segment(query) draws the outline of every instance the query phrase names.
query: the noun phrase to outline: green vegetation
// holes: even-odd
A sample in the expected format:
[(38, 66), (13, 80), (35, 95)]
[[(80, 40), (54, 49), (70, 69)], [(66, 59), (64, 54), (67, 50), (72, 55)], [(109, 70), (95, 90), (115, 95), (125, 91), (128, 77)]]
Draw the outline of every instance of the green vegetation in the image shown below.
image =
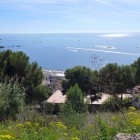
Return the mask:
[(100, 83), (102, 86), (102, 92), (108, 93), (112, 95), (120, 94), (126, 92), (127, 89), (130, 89), (134, 87), (134, 79), (132, 74), (132, 70), (130, 66), (119, 66), (116, 64), (108, 64), (99, 71), (99, 75)]
[[(131, 106), (129, 110), (124, 110), (124, 115), (125, 113), (126, 120), (125, 121), (122, 115), (122, 114), (118, 112), (117, 114), (113, 113), (97, 113), (93, 115), (91, 114), (86, 114), (83, 119), (83, 117), (79, 116), (76, 115), (71, 118), (72, 114), (69, 118), (72, 123), (69, 126), (68, 120), (65, 120), (55, 116), (51, 116), (45, 115), (44, 116), (40, 115), (32, 110), (32, 113), (29, 114), (30, 118), (26, 117), (25, 118), (24, 122), (21, 118), (14, 122), (12, 121), (5, 121), (4, 123), (0, 124), (0, 139), (5, 140), (19, 140), (17, 139), (24, 140), (33, 140), (31, 139), (37, 140), (41, 139), (42, 140), (112, 140), (114, 136), (118, 133), (139, 133), (140, 131), (140, 112), (136, 110), (132, 107)], [(84, 123), (75, 123), (76, 118), (77, 119)]]
[(71, 86), (66, 93), (67, 97), (66, 104), (65, 102), (64, 108), (66, 108), (65, 110), (67, 109), (69, 111), (71, 110), (77, 112), (84, 112), (86, 109), (86, 105), (84, 103), (84, 97), (82, 92), (78, 85), (79, 84), (75, 84), (72, 88)]
[(27, 104), (39, 102), (44, 100), (47, 99), (48, 95), (50, 92), (46, 87), (42, 87), (41, 84), (43, 77), (42, 68), (37, 66), (39, 65), (35, 62), (34, 62), (30, 64), (29, 61), (29, 57), (25, 54), (22, 52), (13, 52), (9, 50), (5, 50), (7, 51), (0, 52), (0, 82), (4, 82), (6, 81), (8, 82), (9, 80), (14, 82), (16, 81), (20, 84), (25, 88), (25, 100)]
[(131, 66), (133, 69), (134, 76), (135, 82), (136, 84), (140, 84), (140, 56), (137, 60), (137, 61), (134, 62)]
[(67, 91), (70, 87), (76, 85), (74, 84), (78, 84), (79, 88), (81, 89), (85, 96), (86, 95), (92, 95), (91, 98), (92, 101), (94, 101), (100, 98), (100, 96), (96, 94), (100, 91), (100, 89), (98, 85), (99, 81), (98, 77), (98, 73), (97, 71), (93, 71), (90, 69), (86, 67), (78, 66), (75, 67), (70, 69), (69, 69), (65, 71), (65, 78), (68, 80), (62, 81), (63, 93), (66, 93)]
[(17, 113), (19, 112), (20, 108), (20, 107), (24, 105), (24, 100), (25, 94), (24, 89), (17, 84), (15, 83), (11, 84), (13, 83), (0, 83), (0, 119), (1, 121), (6, 119), (10, 117), (11, 118), (15, 118)]
[(132, 105), (132, 102), (130, 98), (126, 98), (122, 99), (120, 97), (116, 97), (112, 96), (111, 97), (104, 101), (101, 105), (100, 110), (105, 111), (117, 112), (118, 111), (124, 107), (128, 108), (128, 107)]
[(100, 92), (107, 93), (116, 97), (116, 101), (118, 95), (121, 95), (121, 102), (123, 93), (126, 93), (126, 90), (131, 89), (135, 86), (136, 80), (136, 68), (126, 65), (120, 66), (116, 64), (109, 64), (107, 65), (99, 70), (100, 71), (90, 70), (90, 69), (85, 67), (79, 66), (69, 69), (65, 72), (67, 80), (63, 81), (62, 84), (64, 91), (66, 91), (68, 90), (70, 86), (72, 86), (77, 83), (79, 83), (78, 84), (82, 91), (85, 95), (90, 95), (91, 102), (96, 101), (94, 100), (100, 99)]
[(96, 82), (97, 76), (95, 72), (94, 72), (90, 69), (86, 67), (78, 66), (75, 67), (70, 69), (69, 69), (65, 71), (65, 78), (68, 80), (64, 82), (63, 81), (62, 85), (64, 89), (64, 92), (68, 91), (66, 90), (68, 89), (72, 86), (73, 86), (77, 83), (82, 91), (85, 95), (90, 94), (96, 94), (97, 89), (96, 88)]
[[(64, 93), (68, 96), (65, 104), (57, 105), (44, 102), (47, 99), (51, 92), (49, 88), (45, 87), (41, 84), (43, 76), (41, 67), (38, 66), (36, 62), (29, 63), (29, 57), (22, 52), (13, 52), (9, 50), (0, 53), (0, 140), (6, 140), (10, 139), (21, 140), (87, 140), (112, 140), (115, 135), (120, 132), (129, 133), (136, 133), (140, 132), (140, 112), (133, 107), (129, 107), (131, 103), (131, 99), (122, 99), (122, 95), (119, 99), (118, 94), (122, 94), (126, 92), (126, 90), (131, 89), (137, 84), (140, 84), (140, 58), (130, 66), (120, 66), (116, 64), (109, 64), (97, 71), (84, 67), (78, 66), (65, 71), (66, 80), (61, 83), (64, 89)], [(113, 96), (105, 101), (101, 106), (100, 110), (95, 110), (97, 113), (89, 113), (87, 109), (87, 105), (84, 100), (85, 95), (89, 95), (92, 103), (95, 100), (100, 98), (100, 92), (108, 93)], [(37, 107), (38, 103), (41, 105)], [(49, 106), (49, 109), (45, 108)], [(53, 110), (55, 106), (55, 110)]]

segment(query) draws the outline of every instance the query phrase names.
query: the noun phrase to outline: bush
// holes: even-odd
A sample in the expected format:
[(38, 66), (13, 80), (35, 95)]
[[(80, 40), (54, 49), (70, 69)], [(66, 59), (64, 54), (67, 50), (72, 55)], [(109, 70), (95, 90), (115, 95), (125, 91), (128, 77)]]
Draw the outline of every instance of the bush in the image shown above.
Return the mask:
[(9, 117), (15, 118), (17, 113), (18, 113), (20, 108), (24, 103), (24, 95), (25, 97), (24, 89), (21, 87), (16, 83), (13, 84), (9, 83), (0, 83), (0, 120), (4, 120), (8, 118)]
[(79, 113), (84, 112), (87, 110), (86, 104), (84, 102), (84, 97), (82, 92), (78, 85), (79, 84), (75, 84), (75, 85), (70, 87), (66, 93), (67, 97), (66, 104), (65, 102), (64, 109), (66, 111), (70, 111), (68, 110), (74, 111)]
[(62, 106), (64, 105), (60, 104), (57, 104), (44, 102), (42, 106), (42, 112), (48, 113), (51, 114), (57, 114), (62, 111)]
[(47, 100), (47, 99), (49, 96), (51, 92), (51, 90), (47, 87), (43, 85), (39, 85), (39, 86), (34, 87), (31, 89), (30, 90), (29, 94), (27, 95), (26, 93), (26, 102), (29, 104), (39, 104), (45, 100)]
[(121, 102), (121, 98), (112, 96), (110, 97), (105, 101), (102, 103), (100, 108), (101, 110), (110, 111), (114, 111), (112, 112), (117, 111), (124, 107), (128, 107), (127, 108), (132, 105), (131, 99), (130, 98), (126, 98), (122, 99), (122, 100)]

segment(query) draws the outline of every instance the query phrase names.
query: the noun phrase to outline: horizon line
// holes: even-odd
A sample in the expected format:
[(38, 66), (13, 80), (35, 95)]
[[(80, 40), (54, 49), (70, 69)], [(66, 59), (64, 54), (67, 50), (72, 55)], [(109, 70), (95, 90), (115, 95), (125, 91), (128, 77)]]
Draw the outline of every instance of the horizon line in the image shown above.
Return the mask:
[(112, 34), (121, 33), (140, 33), (140, 31), (97, 31), (99, 32), (95, 31), (97, 32), (6, 32), (0, 33), (1, 34), (73, 34), (86, 33), (108, 33)]

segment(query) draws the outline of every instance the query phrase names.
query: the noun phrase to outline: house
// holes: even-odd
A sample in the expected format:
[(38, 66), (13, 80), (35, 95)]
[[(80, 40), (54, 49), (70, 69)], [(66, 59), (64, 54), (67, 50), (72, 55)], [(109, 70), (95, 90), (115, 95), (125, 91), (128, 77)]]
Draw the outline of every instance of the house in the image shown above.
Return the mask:
[[(89, 95), (84, 98), (84, 102), (88, 105), (89, 112), (95, 112), (99, 107), (100, 109), (101, 104), (109, 98), (111, 97), (111, 95), (104, 93), (99, 93), (101, 94), (101, 98), (97, 99), (99, 100), (93, 101), (91, 100), (91, 96), (93, 99), (94, 97), (92, 97), (93, 95)], [(48, 99), (46, 102), (47, 103), (49, 103), (53, 105), (52, 109), (50, 110), (55, 110), (52, 112), (57, 112), (58, 108), (59, 109), (58, 105), (59, 107), (59, 104), (65, 103), (67, 99), (66, 95), (62, 95), (64, 94), (59, 90), (58, 90), (52, 94)], [(126, 98), (131, 98), (133, 97), (129, 94), (123, 94), (123, 96), (121, 97)], [(120, 98), (120, 95), (119, 96)]]
[[(58, 90), (52, 94), (48, 99), (47, 102), (50, 103), (55, 103), (53, 104), (61, 103), (65, 103), (66, 99), (67, 99), (66, 95), (62, 95), (64, 94), (59, 90)], [(101, 98), (97, 100), (92, 102), (91, 99), (91, 95), (86, 96), (84, 100), (85, 103), (99, 106), (100, 105), (106, 100), (110, 97), (112, 96), (108, 94), (102, 93), (101, 96)], [(123, 98), (131, 98), (133, 97), (129, 94), (123, 94)], [(120, 95), (119, 96), (120, 98)]]
[[(59, 90), (58, 90), (52, 94), (47, 100), (46, 102), (49, 103), (57, 104), (61, 103), (65, 103), (67, 98), (65, 94), (64, 96), (63, 93)], [(110, 97), (110, 95), (106, 94), (102, 94), (102, 98), (95, 101), (91, 102), (90, 95), (85, 97), (84, 102), (88, 104), (99, 105), (103, 103), (106, 99)]]
[(66, 95), (62, 95), (64, 94), (59, 90), (58, 90), (52, 94), (47, 100), (47, 101), (45, 102), (50, 103), (56, 104), (65, 103), (66, 99)]
[(56, 80), (64, 80), (65, 78), (65, 74), (64, 76), (65, 71), (51, 70), (43, 70), (43, 74), (47, 82), (48, 81), (51, 83), (55, 83)]
[(100, 105), (111, 96), (111, 95), (103, 93), (101, 94), (101, 98), (96, 100), (97, 101), (91, 101), (91, 96), (93, 95), (87, 95), (84, 100), (87, 104), (98, 105)]
[(138, 85), (134, 87), (132, 91), (132, 106), (137, 107), (135, 108), (140, 108), (140, 85)]
[(65, 71), (51, 70), (43, 70), (43, 74), (44, 78), (42, 83), (43, 85), (51, 87), (53, 90), (53, 91), (62, 90), (61, 81), (64, 80), (65, 80), (65, 74), (64, 76)]

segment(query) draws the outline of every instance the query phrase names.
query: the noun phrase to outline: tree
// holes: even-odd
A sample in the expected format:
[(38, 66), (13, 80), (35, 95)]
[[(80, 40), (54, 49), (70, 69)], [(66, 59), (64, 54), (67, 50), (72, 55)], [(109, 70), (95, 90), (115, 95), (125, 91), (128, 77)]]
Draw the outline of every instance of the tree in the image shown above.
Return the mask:
[(84, 97), (82, 92), (78, 85), (79, 84), (75, 84), (75, 85), (70, 87), (66, 93), (67, 97), (65, 108), (68, 108), (66, 109), (72, 110), (76, 112), (80, 112), (78, 113), (86, 111), (86, 105), (84, 103)]
[(79, 126), (85, 126), (85, 120), (87, 119), (86, 117), (86, 113), (83, 113), (87, 111), (87, 106), (84, 102), (84, 96), (81, 90), (78, 85), (79, 84), (75, 84), (75, 85), (70, 87), (67, 91), (66, 93), (67, 97), (67, 99), (64, 105), (63, 103), (60, 108), (61, 108), (61, 113), (60, 111), (59, 116), (63, 121), (64, 122), (69, 126), (76, 127), (74, 128), (79, 128)]
[(96, 73), (90, 69), (86, 67), (78, 66), (75, 67), (70, 69), (67, 69), (65, 72), (65, 77), (67, 80), (62, 82), (62, 86), (64, 90), (65, 93), (70, 87), (75, 85), (77, 83), (80, 88), (84, 94), (94, 94), (94, 95), (96, 94), (98, 90), (96, 85), (97, 83), (97, 73)]
[(140, 57), (136, 60), (138, 61), (136, 61), (131, 65), (134, 75), (135, 84), (138, 85), (140, 84)]
[(132, 67), (127, 65), (122, 65), (124, 66), (119, 66), (119, 76), (120, 80), (119, 78), (121, 85), (122, 83), (122, 88), (124, 88), (124, 93), (126, 90), (127, 89), (132, 89), (130, 88), (134, 87), (135, 83), (134, 74), (133, 68)]
[(131, 67), (126, 65), (127, 66), (119, 66), (116, 64), (108, 64), (99, 71), (99, 76), (100, 80), (99, 81), (102, 92), (105, 92), (110, 94), (114, 96), (117, 96), (117, 94), (121, 94), (122, 95), (125, 91), (125, 94), (127, 89), (131, 89), (134, 85), (134, 80), (132, 71)]
[[(25, 89), (26, 94), (26, 98), (25, 99), (27, 103), (31, 103), (40, 101), (40, 99), (45, 100), (47, 96), (46, 97), (46, 93), (42, 92), (42, 89), (40, 88), (38, 88), (41, 84), (43, 77), (43, 73), (41, 67), (40, 68), (36, 62), (30, 63), (29, 61), (29, 57), (24, 53), (20, 51), (21, 52), (13, 52), (10, 50), (5, 50), (7, 51), (0, 52), (0, 81), (5, 81), (6, 78), (7, 82), (10, 78), (10, 80), (13, 79), (13, 81), (17, 81), (22, 84)], [(48, 90), (47, 89), (48, 93), (47, 94), (48, 94), (51, 92)], [(37, 90), (38, 92), (38, 96), (36, 96)], [(41, 89), (41, 93), (39, 90), (37, 89)], [(42, 98), (44, 95), (44, 99), (42, 99)], [(40, 96), (41, 98), (39, 98)]]

